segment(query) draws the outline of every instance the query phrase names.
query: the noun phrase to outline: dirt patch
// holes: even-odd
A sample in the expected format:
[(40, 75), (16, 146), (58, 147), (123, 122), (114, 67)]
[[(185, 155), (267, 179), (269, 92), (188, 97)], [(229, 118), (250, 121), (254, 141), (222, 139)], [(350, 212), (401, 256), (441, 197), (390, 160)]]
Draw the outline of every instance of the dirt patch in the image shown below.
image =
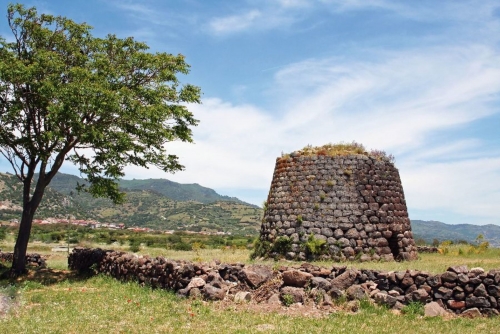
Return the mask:
[(293, 317), (298, 317), (321, 318), (327, 317), (332, 313), (341, 312), (339, 311), (346, 312), (343, 308), (336, 306), (331, 306), (327, 305), (323, 306), (319, 306), (313, 303), (309, 303), (303, 304), (299, 303), (293, 304), (287, 307), (280, 304), (264, 303), (258, 303), (255, 301), (240, 303), (235, 303), (230, 300), (225, 300), (211, 304), (215, 309), (224, 310), (231, 310), (239, 312), (246, 311), (256, 313), (275, 313), (281, 315), (285, 315)]
[(18, 301), (16, 300), (14, 295), (11, 293), (0, 291), (0, 318), (5, 316), (12, 308), (18, 305)]

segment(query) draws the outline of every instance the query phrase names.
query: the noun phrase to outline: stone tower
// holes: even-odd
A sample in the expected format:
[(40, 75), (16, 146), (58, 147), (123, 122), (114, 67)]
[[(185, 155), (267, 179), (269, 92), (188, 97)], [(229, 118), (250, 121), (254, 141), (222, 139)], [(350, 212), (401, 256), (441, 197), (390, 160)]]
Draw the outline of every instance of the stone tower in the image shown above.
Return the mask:
[(417, 251), (412, 233), (402, 186), (399, 174), (392, 161), (392, 157), (380, 151), (366, 152), (361, 144), (348, 144), (326, 145), (322, 147), (311, 147), (277, 158), (272, 182), (261, 228), (258, 255), (275, 256), (285, 256), (290, 259), (302, 260), (314, 258), (341, 260), (413, 260), (417, 258)]

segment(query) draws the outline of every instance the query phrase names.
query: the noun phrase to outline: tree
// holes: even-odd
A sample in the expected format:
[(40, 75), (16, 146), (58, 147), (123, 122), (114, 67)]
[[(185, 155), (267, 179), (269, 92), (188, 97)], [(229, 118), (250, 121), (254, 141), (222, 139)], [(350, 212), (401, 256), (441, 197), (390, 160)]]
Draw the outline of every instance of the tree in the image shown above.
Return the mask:
[(99, 197), (108, 197), (116, 203), (124, 202), (124, 194), (120, 192), (116, 181), (123, 176), (125, 165), (155, 166), (166, 172), (173, 172), (184, 169), (175, 155), (169, 154), (164, 146), (167, 142), (176, 140), (192, 142), (191, 127), (198, 123), (185, 104), (200, 102), (200, 88), (187, 84), (182, 86), (176, 76), (189, 73), (189, 66), (182, 55), (175, 56), (167, 53), (149, 53), (147, 45), (130, 38), (121, 39), (113, 35), (100, 38), (92, 36), (90, 25), (78, 24), (64, 17), (36, 13), (36, 9), (10, 4), (7, 11), (7, 20), (13, 35), (13, 42), (0, 37), (0, 152), (11, 165), (23, 185), (23, 209), (11, 273), (15, 276), (25, 272), (25, 257), (33, 219), (47, 186), (66, 159), (74, 163), (88, 182), (88, 186), (79, 185), (78, 189)]

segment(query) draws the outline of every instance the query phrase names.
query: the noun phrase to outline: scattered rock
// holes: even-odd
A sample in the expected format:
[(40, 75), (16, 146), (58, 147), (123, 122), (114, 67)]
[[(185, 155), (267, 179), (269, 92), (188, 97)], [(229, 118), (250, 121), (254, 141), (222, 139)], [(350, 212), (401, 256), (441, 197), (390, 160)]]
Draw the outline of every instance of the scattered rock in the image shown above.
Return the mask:
[(359, 285), (353, 285), (348, 288), (347, 287), (346, 294), (348, 299), (353, 300), (360, 300), (366, 297), (366, 293), (364, 289)]
[(340, 290), (346, 290), (349, 286), (353, 285), (355, 281), (358, 274), (358, 270), (349, 269), (345, 271), (345, 272), (338, 276), (334, 278), (331, 282), (332, 287), (337, 289)]
[(379, 292), (374, 295), (374, 299), (377, 304), (380, 304), (389, 306), (391, 308), (395, 305), (398, 300), (394, 297), (384, 293), (380, 292)]
[(243, 291), (238, 291), (234, 297), (234, 301), (238, 303), (244, 302), (248, 302), (250, 301), (252, 297), (250, 292)]
[(225, 292), (223, 289), (215, 287), (209, 284), (206, 284), (202, 290), (202, 293), (205, 298), (205, 299), (214, 301), (215, 300), (223, 300), (225, 297)]
[[(304, 301), (305, 297), (305, 293), (303, 289), (301, 288), (294, 287), (288, 286), (286, 286), (281, 289), (280, 293), (280, 297), (281, 301), (285, 302), (289, 302), (288, 298), (292, 298), (293, 303), (301, 303)], [(289, 296), (291, 297), (286, 297)]]
[(478, 308), (470, 308), (461, 313), (460, 317), (464, 317), (472, 319), (475, 318), (482, 317), (482, 315)]
[(443, 316), (449, 315), (448, 314), (448, 312), (441, 306), (436, 302), (430, 302), (424, 306), (424, 315), (428, 317)]
[(285, 285), (287, 286), (296, 287), (303, 287), (307, 285), (313, 276), (312, 274), (296, 270), (290, 270), (282, 273), (282, 277)]
[(273, 273), (272, 269), (268, 266), (260, 265), (253, 265), (246, 268), (242, 269), (240, 273), (241, 279), (247, 282), (250, 287), (255, 288), (259, 286), (266, 281), (272, 277)]

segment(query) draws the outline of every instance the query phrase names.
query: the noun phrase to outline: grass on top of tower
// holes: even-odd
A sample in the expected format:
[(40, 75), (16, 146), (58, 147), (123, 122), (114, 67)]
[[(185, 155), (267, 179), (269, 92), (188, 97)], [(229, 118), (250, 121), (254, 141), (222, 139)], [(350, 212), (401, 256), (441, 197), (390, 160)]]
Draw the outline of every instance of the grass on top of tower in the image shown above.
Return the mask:
[[(388, 154), (384, 151), (380, 150), (373, 150), (367, 151), (363, 144), (354, 141), (350, 143), (341, 142), (333, 144), (329, 143), (322, 146), (316, 146), (308, 145), (300, 150), (294, 152), (295, 155), (306, 156), (343, 156), (356, 154), (365, 155), (374, 158), (378, 160), (386, 160), (393, 163), (395, 159), (392, 154)], [(291, 154), (282, 154), (282, 158), (288, 158)]]

